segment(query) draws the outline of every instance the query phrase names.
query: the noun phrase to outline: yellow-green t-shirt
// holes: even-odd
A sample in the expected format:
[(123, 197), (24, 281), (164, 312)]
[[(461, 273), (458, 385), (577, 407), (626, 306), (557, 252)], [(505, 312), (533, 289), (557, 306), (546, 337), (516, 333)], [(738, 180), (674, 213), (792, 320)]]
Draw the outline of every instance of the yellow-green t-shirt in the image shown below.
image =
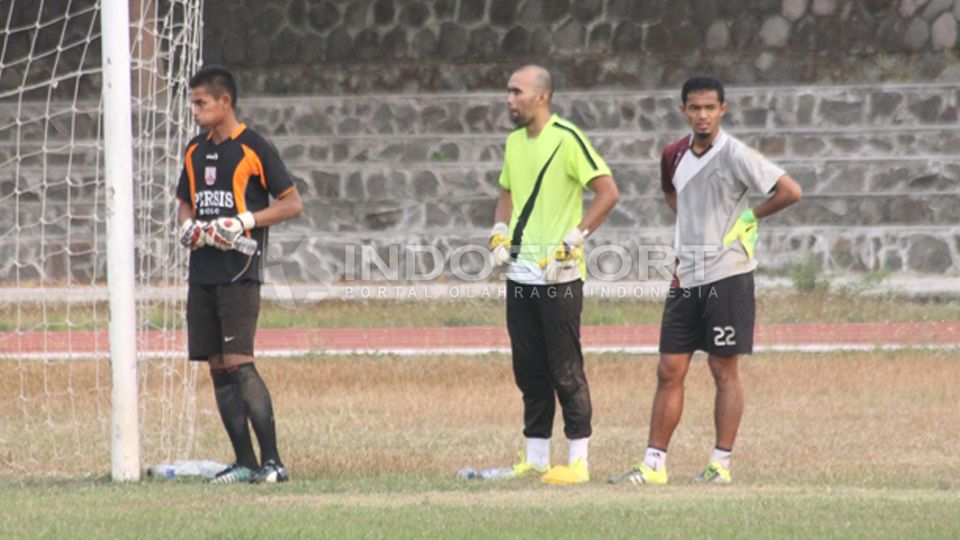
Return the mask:
[[(578, 127), (554, 114), (537, 137), (529, 140), (526, 128), (516, 130), (507, 137), (503, 166), (499, 182), (502, 188), (511, 192), (513, 209), (509, 226), (514, 246), (519, 245), (519, 254), (508, 270), (508, 278), (521, 283), (544, 284), (540, 262), (547, 258), (560, 244), (567, 233), (582, 221), (583, 189), (594, 178), (611, 174), (610, 169)], [(570, 274), (561, 276), (560, 282), (582, 279), (586, 273), (585, 262), (581, 262), (580, 268), (572, 268)]]

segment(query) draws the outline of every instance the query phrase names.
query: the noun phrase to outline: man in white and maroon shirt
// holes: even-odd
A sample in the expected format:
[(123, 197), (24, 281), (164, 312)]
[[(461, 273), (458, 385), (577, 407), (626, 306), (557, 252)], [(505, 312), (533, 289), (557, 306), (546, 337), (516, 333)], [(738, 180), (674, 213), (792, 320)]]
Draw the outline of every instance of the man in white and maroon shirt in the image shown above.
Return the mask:
[[(667, 484), (666, 459), (668, 444), (682, 414), (684, 381), (693, 353), (698, 349), (708, 353), (708, 363), (717, 387), (715, 410), (716, 442), (707, 466), (696, 481), (730, 483), (730, 456), (743, 411), (743, 395), (738, 373), (738, 355), (752, 353), (755, 311), (753, 270), (758, 266), (754, 256), (758, 221), (800, 200), (802, 188), (780, 168), (764, 158), (761, 154), (721, 130), (720, 121), (727, 110), (722, 83), (709, 77), (695, 77), (683, 84), (681, 109), (693, 132), (664, 149), (661, 162), (661, 182), (667, 204), (677, 214), (675, 241), (677, 266), (662, 318), (657, 390), (654, 398), (648, 443), (644, 460), (611, 481), (627, 481), (637, 484)], [(748, 197), (752, 191), (769, 196), (763, 203), (750, 210)]]

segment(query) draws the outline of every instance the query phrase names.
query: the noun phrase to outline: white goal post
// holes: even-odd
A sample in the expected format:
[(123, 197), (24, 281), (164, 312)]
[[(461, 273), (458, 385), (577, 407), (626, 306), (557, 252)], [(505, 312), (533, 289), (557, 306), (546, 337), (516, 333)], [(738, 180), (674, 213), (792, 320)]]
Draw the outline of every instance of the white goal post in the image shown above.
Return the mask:
[(134, 254), (132, 123), (129, 24), (128, 0), (101, 0), (101, 52), (103, 68), (102, 83), (104, 135), (104, 147), (109, 150), (104, 155), (107, 243), (107, 281), (109, 285), (109, 343), (112, 380), (111, 391), (111, 476), (116, 481), (138, 480), (140, 475), (140, 459), (137, 386), (136, 325)]

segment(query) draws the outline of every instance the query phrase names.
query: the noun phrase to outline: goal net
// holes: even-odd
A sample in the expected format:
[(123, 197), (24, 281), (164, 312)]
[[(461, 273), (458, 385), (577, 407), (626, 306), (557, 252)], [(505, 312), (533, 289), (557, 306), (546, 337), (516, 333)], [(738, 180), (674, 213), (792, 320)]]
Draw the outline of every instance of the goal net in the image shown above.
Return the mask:
[[(0, 7), (0, 217), (0, 476), (73, 475), (105, 475), (110, 469), (111, 429), (111, 370), (108, 342), (108, 307), (105, 157), (112, 149), (104, 147), (100, 4), (98, 0), (5, 0)], [(140, 445), (143, 465), (189, 455), (193, 442), (196, 369), (185, 360), (182, 307), (186, 255), (176, 247), (174, 191), (182, 149), (194, 130), (185, 85), (200, 60), (202, 31), (202, 0), (129, 0), (130, 22), (137, 330)]]

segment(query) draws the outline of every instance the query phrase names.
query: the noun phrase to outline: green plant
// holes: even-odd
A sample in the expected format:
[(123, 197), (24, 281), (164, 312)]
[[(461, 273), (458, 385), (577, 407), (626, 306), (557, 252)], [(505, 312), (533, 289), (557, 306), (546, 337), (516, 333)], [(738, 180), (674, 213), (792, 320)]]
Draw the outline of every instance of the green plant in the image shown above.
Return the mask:
[(793, 283), (794, 287), (798, 292), (807, 293), (818, 291), (827, 292), (830, 286), (829, 280), (823, 272), (820, 262), (810, 255), (802, 262), (794, 265), (789, 268), (789, 275)]
[(890, 276), (891, 272), (884, 269), (880, 269), (867, 272), (863, 274), (859, 282), (850, 283), (840, 287), (837, 292), (852, 297), (857, 297), (876, 288), (885, 280)]
[(890, 270), (882, 269), (866, 272), (863, 276), (862, 280), (865, 286), (871, 287), (879, 284), (886, 280), (891, 274)]

